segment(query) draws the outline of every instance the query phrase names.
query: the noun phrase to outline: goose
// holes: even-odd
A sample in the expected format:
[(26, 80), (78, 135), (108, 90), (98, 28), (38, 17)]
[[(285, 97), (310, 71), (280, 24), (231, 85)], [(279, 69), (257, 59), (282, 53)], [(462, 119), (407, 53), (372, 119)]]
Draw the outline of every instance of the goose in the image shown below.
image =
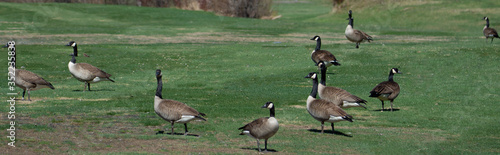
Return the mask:
[(489, 43), (492, 43), (493, 39), (496, 38), (500, 38), (500, 37), (495, 29), (489, 27), (489, 19), (488, 17), (484, 17), (483, 20), (486, 20), (486, 24), (484, 28), (483, 29), (483, 33), (486, 38), (486, 42), (488, 39), (489, 38), (491, 38), (491, 42)]
[(362, 42), (367, 41), (369, 42), (373, 40), (372, 37), (364, 32), (353, 28), (353, 23), (352, 12), (353, 11), (349, 10), (349, 18), (346, 19), (350, 21), (349, 22), (346, 28), (345, 33), (346, 38), (350, 41), (356, 43), (356, 48), (359, 48), (359, 44)]
[[(13, 80), (14, 84), (22, 89), (23, 89), (22, 100), (25, 100), (25, 96), (26, 90), (28, 93), (28, 101), (31, 101), (30, 97), (30, 93), (32, 90), (36, 90), (40, 89), (45, 88), (55, 89), (52, 84), (44, 79), (38, 75), (30, 71), (21, 69), (16, 69), (15, 64), (16, 66), (16, 55), (15, 42), (13, 41), (9, 41), (6, 46), (3, 47), (9, 47), (9, 53), (14, 53), (14, 56), (12, 57), (10, 65), (8, 69), (10, 78), (9, 79)], [(14, 72), (14, 75), (10, 74)]]
[(108, 81), (115, 82), (114, 80), (110, 79), (111, 74), (109, 74), (96, 67), (91, 65), (87, 63), (76, 63), (76, 61), (75, 57), (79, 56), (78, 55), (78, 52), (77, 45), (75, 41), (71, 41), (65, 46), (72, 46), (74, 51), (72, 55), (71, 53), (72, 58), (68, 65), (69, 70), (73, 77), (74, 77), (78, 80), (85, 83), (83, 91), (85, 91), (85, 90), (88, 85), (88, 91), (90, 91), (90, 83), (96, 83), (102, 81)]
[(313, 50), (311, 54), (311, 58), (315, 64), (315, 66), (318, 66), (318, 62), (322, 62), (328, 67), (332, 65), (338, 66), (341, 65), (337, 60), (333, 54), (328, 51), (319, 49), (321, 48), (321, 40), (320, 36), (315, 36), (310, 40), (314, 40), (317, 42), (315, 50)]
[(381, 82), (370, 91), (370, 96), (368, 97), (375, 97), (379, 99), (382, 103), (382, 107), (381, 112), (383, 112), (384, 108), (384, 101), (385, 101), (389, 100), (391, 104), (391, 111), (393, 111), (393, 103), (394, 99), (398, 96), (400, 92), (400, 88), (397, 82), (396, 83), (393, 79), (394, 74), (401, 74), (401, 72), (396, 68), (392, 68), (389, 74), (388, 81)]
[[(337, 107), (338, 106), (344, 109), (354, 107), (362, 107), (366, 109), (366, 108), (363, 104), (367, 105), (366, 104), (367, 101), (360, 98), (340, 88), (334, 87), (330, 87), (326, 86), (326, 69), (325, 65), (321, 62), (320, 62), (319, 66), (321, 70), (321, 80), (319, 85), (318, 86), (319, 97), (322, 99), (329, 101), (333, 103), (338, 103)], [(336, 100), (341, 100), (337, 102)]]
[(259, 140), (264, 138), (265, 142), (265, 152), (267, 152), (267, 143), (268, 139), (274, 135), (278, 131), (279, 127), (278, 121), (276, 120), (275, 115), (275, 108), (273, 103), (272, 102), (268, 102), (261, 108), (265, 108), (270, 109), (270, 117), (263, 117), (255, 120), (238, 129), (243, 131), (239, 134), (242, 135), (247, 135), (257, 140), (257, 145), (259, 152), (261, 152)]
[[(307, 110), (312, 117), (317, 120), (321, 122), (321, 133), (324, 133), (324, 122), (331, 122), (332, 132), (334, 131), (334, 125), (333, 123), (342, 121), (346, 121), (353, 122), (352, 117), (353, 119), (353, 117), (349, 115), (337, 105), (339, 103), (335, 103), (322, 99), (317, 99), (316, 96), (318, 92), (318, 84), (317, 75), (315, 72), (311, 72), (304, 78), (311, 78), (313, 81), (313, 87), (311, 92), (307, 99), (306, 104), (307, 102)], [(341, 102), (337, 100), (336, 102)]]
[(207, 121), (201, 116), (207, 116), (203, 113), (201, 113), (189, 106), (184, 103), (174, 100), (167, 99), (163, 99), (162, 94), (162, 75), (161, 70), (157, 69), (156, 72), (157, 84), (157, 88), (154, 101), (154, 109), (156, 114), (165, 120), (171, 123), (171, 135), (175, 134), (174, 133), (174, 123), (184, 123), (185, 131), (184, 135), (188, 135), (187, 123), (194, 120), (200, 120)]

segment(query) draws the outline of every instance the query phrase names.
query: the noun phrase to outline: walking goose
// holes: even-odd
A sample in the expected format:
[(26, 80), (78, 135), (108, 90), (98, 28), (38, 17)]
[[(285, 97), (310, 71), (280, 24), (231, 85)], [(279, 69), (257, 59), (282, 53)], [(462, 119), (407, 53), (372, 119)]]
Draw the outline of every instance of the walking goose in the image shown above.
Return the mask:
[(167, 99), (162, 99), (162, 75), (161, 70), (157, 69), (156, 72), (157, 84), (157, 88), (155, 97), (154, 102), (154, 109), (156, 114), (165, 120), (171, 123), (171, 135), (175, 134), (174, 133), (174, 123), (184, 123), (185, 131), (184, 135), (188, 135), (187, 123), (194, 120), (200, 120), (207, 121), (201, 116), (205, 116), (205, 114), (199, 112), (193, 108), (190, 107), (184, 103), (178, 101)]
[[(316, 99), (316, 96), (318, 92), (318, 84), (317, 75), (315, 72), (311, 72), (304, 78), (311, 78), (313, 81), (313, 87), (311, 92), (308, 98), (307, 99), (307, 110), (312, 117), (317, 120), (321, 122), (321, 133), (324, 133), (324, 122), (331, 122), (332, 132), (334, 131), (334, 125), (333, 123), (341, 121), (346, 121), (353, 122), (352, 117), (353, 119), (353, 117), (349, 115), (337, 105), (339, 103), (333, 103), (329, 101), (322, 99)], [(336, 102), (341, 102), (337, 100)]]
[(393, 103), (394, 99), (398, 96), (400, 92), (400, 88), (398, 84), (398, 83), (393, 80), (393, 77), (395, 73), (401, 74), (401, 72), (396, 68), (392, 68), (389, 74), (388, 81), (385, 81), (380, 83), (370, 91), (370, 96), (368, 97), (375, 97), (379, 99), (382, 103), (382, 107), (381, 112), (383, 112), (384, 108), (384, 101), (390, 100), (391, 104), (391, 111), (393, 111)]
[(349, 18), (346, 19), (350, 21), (349, 22), (346, 28), (345, 33), (346, 38), (350, 41), (356, 43), (356, 48), (359, 48), (359, 44), (362, 42), (367, 41), (369, 42), (373, 40), (372, 37), (364, 32), (353, 28), (353, 23), (352, 12), (353, 11), (349, 10)]
[(78, 56), (78, 51), (76, 42), (72, 41), (65, 46), (72, 46), (74, 51), (72, 55), (71, 53), (72, 58), (70, 62), (68, 63), (68, 67), (71, 74), (78, 80), (85, 83), (83, 91), (85, 91), (85, 90), (88, 85), (88, 91), (90, 91), (90, 83), (96, 83), (102, 81), (108, 81), (115, 82), (114, 80), (110, 79), (111, 74), (109, 74), (96, 67), (91, 65), (87, 63), (76, 63), (76, 59), (74, 58)]
[[(19, 88), (23, 89), (22, 100), (26, 99), (24, 97), (27, 90), (28, 93), (28, 101), (31, 101), (30, 97), (30, 93), (32, 90), (36, 90), (44, 88), (48, 88), (55, 89), (51, 83), (45, 80), (36, 74), (32, 72), (26, 70), (20, 69), (16, 69), (15, 64), (16, 66), (16, 55), (15, 42), (13, 41), (9, 41), (6, 46), (3, 47), (9, 47), (9, 52), (14, 53), (14, 55), (11, 60), (11, 67), (10, 65), (8, 69), (9, 71), (9, 79), (13, 80), (16, 86), (21, 87)], [(14, 75), (10, 74), (12, 73), (16, 74)]]
[(249, 123), (242, 127), (238, 128), (238, 129), (243, 131), (239, 134), (242, 135), (247, 135), (257, 140), (257, 145), (259, 152), (261, 152), (259, 140), (261, 139), (265, 139), (265, 152), (267, 152), (267, 142), (270, 137), (271, 137), (278, 131), (279, 127), (278, 121), (275, 118), (275, 108), (273, 103), (272, 102), (268, 102), (261, 108), (265, 108), (270, 109), (270, 117), (263, 117), (255, 120), (250, 123)]
[(500, 38), (500, 37), (495, 29), (489, 27), (489, 19), (488, 17), (484, 17), (483, 20), (486, 20), (486, 24), (484, 28), (483, 29), (483, 33), (486, 38), (486, 42), (488, 39), (489, 38), (491, 38), (491, 42), (489, 43), (492, 43), (493, 39), (496, 38)]
[(311, 54), (311, 58), (317, 67), (319, 62), (323, 62), (326, 66), (327, 67), (334, 65), (336, 66), (341, 65), (337, 60), (333, 54), (328, 51), (319, 49), (321, 48), (321, 40), (320, 36), (315, 36), (310, 40), (314, 40), (317, 42), (315, 50), (313, 50)]
[[(333, 103), (338, 103), (337, 107), (338, 106), (344, 109), (346, 108), (357, 107), (362, 107), (366, 109), (366, 108), (363, 104), (367, 105), (366, 104), (367, 101), (360, 98), (340, 88), (334, 87), (329, 86), (331, 87), (326, 86), (326, 69), (325, 65), (321, 62), (320, 62), (319, 66), (321, 70), (321, 79), (320, 83), (318, 87), (319, 97), (322, 99), (329, 101)], [(339, 100), (341, 101), (336, 101)]]

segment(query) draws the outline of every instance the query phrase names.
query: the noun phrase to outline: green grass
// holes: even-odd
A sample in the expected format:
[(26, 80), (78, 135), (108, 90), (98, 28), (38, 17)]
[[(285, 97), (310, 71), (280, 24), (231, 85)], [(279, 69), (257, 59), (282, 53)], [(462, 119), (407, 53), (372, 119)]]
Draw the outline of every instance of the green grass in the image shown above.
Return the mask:
[[(274, 8), (283, 17), (276, 20), (266, 20), (224, 17), (201, 11), (188, 11), (169, 8), (154, 8), (123, 6), (78, 4), (34, 4), (0, 3), (0, 38), (4, 42), (15, 39), (17, 46), (18, 64), (50, 81), (56, 89), (43, 89), (32, 92), (33, 102), (17, 101), (16, 108), (17, 137), (16, 148), (7, 147), (8, 139), (3, 137), (0, 147), (8, 153), (69, 153), (73, 154), (200, 153), (218, 154), (235, 153), (244, 154), (255, 153), (255, 140), (239, 134), (238, 128), (257, 118), (268, 116), (268, 111), (260, 108), (266, 101), (273, 101), (277, 105), (276, 115), (281, 127), (278, 133), (270, 139), (269, 148), (283, 154), (474, 154), (498, 154), (500, 126), (497, 104), (500, 90), (499, 76), (500, 40), (486, 43), (481, 31), (485, 23), (483, 16), (489, 16), (492, 28), (500, 28), (499, 3), (492, 1), (408, 1), (404, 3), (379, 3), (367, 0), (368, 7), (352, 3), (356, 27), (375, 37), (375, 42), (361, 44), (358, 50), (344, 38), (344, 30), (347, 23), (347, 8), (333, 14), (327, 1), (308, 1), (304, 3), (275, 3)], [(349, 135), (325, 134), (309, 131), (320, 129), (320, 123), (312, 118), (303, 107), (311, 88), (311, 81), (302, 77), (317, 69), (309, 59), (316, 42), (310, 40), (314, 35), (321, 35), (323, 42), (322, 48), (331, 51), (340, 61), (342, 66), (328, 68), (327, 85), (340, 87), (368, 101), (368, 109), (346, 109), (355, 119), (354, 123), (342, 122), (336, 124), (336, 131)], [(159, 117), (153, 111), (153, 99), (156, 87), (155, 69), (162, 69), (164, 84), (163, 98), (179, 100), (206, 114), (208, 122), (193, 122), (188, 125), (190, 132), (201, 137), (186, 136), (154, 135), (158, 131), (171, 126)], [(91, 57), (78, 57), (76, 62), (87, 62), (111, 74), (116, 83), (102, 82), (91, 86), (94, 91), (82, 92), (83, 84), (72, 78), (67, 68), (72, 48), (64, 45), (72, 40), (76, 41), (82, 56), (84, 52)], [(376, 99), (367, 97), (374, 86), (386, 79), (391, 67), (398, 67), (403, 73), (394, 77), (403, 90), (394, 103), (398, 111), (380, 113), (381, 103)], [(1, 136), (6, 137), (9, 120), (5, 116), (10, 108), (7, 103), (0, 106), (0, 122)], [(175, 124), (175, 132), (183, 132), (183, 124)], [(7, 94), (6, 77), (0, 93)], [(7, 64), (6, 53), (0, 63)], [(2, 100), (6, 100), (8, 96), (2, 95)], [(7, 74), (6, 65), (2, 73)]]

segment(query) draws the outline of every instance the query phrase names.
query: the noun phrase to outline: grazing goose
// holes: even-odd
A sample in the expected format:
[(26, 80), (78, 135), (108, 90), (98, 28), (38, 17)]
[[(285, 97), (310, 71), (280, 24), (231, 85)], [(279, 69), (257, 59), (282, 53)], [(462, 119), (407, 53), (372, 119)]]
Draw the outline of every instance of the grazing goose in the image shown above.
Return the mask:
[(263, 117), (255, 120), (250, 123), (249, 123), (244, 126), (238, 129), (243, 131), (239, 134), (242, 135), (247, 135), (257, 140), (257, 144), (259, 152), (261, 152), (259, 140), (261, 139), (265, 139), (265, 152), (267, 152), (267, 142), (270, 137), (271, 137), (278, 131), (279, 127), (278, 121), (275, 118), (275, 108), (273, 103), (272, 102), (268, 102), (261, 108), (265, 108), (270, 109), (270, 117)]
[(337, 60), (333, 54), (328, 51), (319, 49), (321, 48), (321, 39), (319, 36), (315, 36), (310, 40), (314, 40), (317, 42), (315, 50), (313, 50), (311, 54), (311, 58), (317, 67), (319, 62), (323, 62), (326, 66), (327, 67), (331, 66), (332, 64), (336, 66), (341, 65), (341, 64), (337, 62)]
[[(308, 98), (307, 99), (307, 109), (310, 115), (315, 119), (321, 122), (321, 133), (325, 132), (324, 131), (324, 122), (331, 122), (332, 132), (334, 131), (334, 125), (333, 123), (341, 121), (346, 121), (353, 122), (352, 120), (352, 116), (349, 115), (337, 105), (339, 103), (333, 103), (329, 101), (322, 99), (316, 99), (316, 96), (318, 92), (318, 84), (317, 75), (315, 72), (311, 72), (304, 78), (311, 78), (313, 81), (313, 87), (311, 92)], [(341, 102), (337, 100), (336, 102)]]
[[(329, 101), (333, 103), (338, 103), (337, 107), (338, 106), (344, 109), (346, 108), (357, 107), (362, 107), (366, 109), (366, 108), (363, 104), (367, 105), (366, 104), (367, 101), (360, 98), (340, 88), (334, 87), (330, 87), (326, 86), (326, 69), (325, 65), (321, 62), (320, 62), (319, 66), (321, 70), (321, 79), (320, 83), (318, 87), (319, 97), (322, 99)], [(336, 101), (336, 100), (340, 100), (341, 101)]]
[[(44, 88), (48, 88), (55, 89), (51, 83), (45, 80), (36, 74), (32, 72), (26, 70), (20, 69), (16, 69), (15, 65), (16, 65), (15, 47), (15, 43), (14, 41), (10, 41), (5, 47), (9, 47), (9, 52), (15, 53), (11, 60), (11, 65), (8, 69), (10, 73), (9, 73), (10, 78), (8, 78), (14, 81), (15, 85), (23, 89), (22, 100), (24, 100), (24, 97), (27, 90), (28, 94), (28, 101), (31, 101), (30, 97), (30, 93), (32, 90), (36, 90)], [(15, 73), (15, 75), (10, 74), (11, 73)]]
[(347, 27), (346, 26), (345, 35), (346, 37), (349, 41), (357, 43), (356, 44), (356, 48), (359, 48), (359, 44), (362, 42), (367, 41), (369, 42), (373, 40), (371, 36), (362, 31), (354, 29), (353, 27), (353, 23), (352, 12), (353, 11), (349, 10), (349, 18), (346, 19), (349, 20), (349, 23)]
[(116, 82), (111, 79), (110, 78), (111, 74), (109, 74), (96, 67), (91, 65), (87, 63), (76, 63), (76, 59), (74, 58), (78, 56), (78, 53), (77, 46), (76, 42), (72, 41), (65, 46), (72, 46), (74, 50), (73, 54), (71, 54), (72, 58), (70, 62), (68, 63), (68, 67), (71, 74), (78, 80), (85, 83), (83, 91), (85, 91), (85, 90), (88, 85), (88, 89), (90, 92), (90, 83), (96, 83), (102, 81), (107, 81)]
[(393, 80), (393, 77), (395, 73), (401, 74), (401, 72), (396, 68), (392, 68), (389, 74), (388, 81), (386, 81), (382, 82), (370, 91), (370, 96), (368, 97), (375, 97), (379, 99), (382, 103), (382, 107), (381, 112), (383, 112), (384, 108), (384, 101), (390, 100), (391, 104), (391, 111), (393, 111), (393, 100), (398, 96), (400, 92), (400, 88), (398, 84), (398, 83)]
[(496, 38), (500, 38), (496, 30), (492, 28), (489, 27), (489, 19), (488, 17), (484, 17), (483, 20), (486, 20), (486, 24), (484, 28), (483, 29), (483, 33), (486, 38), (486, 42), (488, 39), (489, 38), (491, 38), (491, 42), (489, 43), (492, 43), (493, 39)]
[(205, 116), (205, 114), (199, 112), (193, 108), (190, 107), (184, 103), (178, 101), (166, 99), (162, 99), (162, 77), (161, 70), (157, 69), (156, 72), (157, 84), (157, 88), (155, 97), (154, 102), (154, 107), (155, 113), (165, 120), (171, 123), (171, 130), (172, 130), (171, 134), (174, 135), (174, 123), (184, 123), (185, 131), (184, 135), (188, 135), (187, 123), (194, 120), (200, 120), (207, 121), (201, 116)]

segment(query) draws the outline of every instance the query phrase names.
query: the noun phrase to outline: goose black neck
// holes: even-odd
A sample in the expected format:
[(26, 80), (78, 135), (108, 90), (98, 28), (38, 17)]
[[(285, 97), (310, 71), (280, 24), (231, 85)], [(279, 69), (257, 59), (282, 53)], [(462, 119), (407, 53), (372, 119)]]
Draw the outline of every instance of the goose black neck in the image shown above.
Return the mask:
[(320, 66), (321, 72), (321, 79), (320, 84), (322, 84), (322, 85), (326, 86), (326, 73), (327, 67), (323, 65)]
[(270, 110), (270, 117), (275, 117), (275, 110), (274, 105)]
[(353, 24), (353, 18), (349, 18), (349, 25), (351, 25), (352, 29), (354, 27)]
[(321, 46), (321, 39), (318, 37), (316, 41), (317, 41), (317, 44), (315, 50), (316, 51), (320, 50)]
[(318, 82), (317, 78), (312, 79), (313, 81), (313, 85), (310, 95), (311, 97), (316, 98), (318, 91)]
[(72, 63), (76, 63), (75, 54), (72, 54), (72, 58), (71, 61)]
[(393, 78), (394, 74), (391, 69), (388, 79), (388, 81), (394, 81)]
[(489, 25), (489, 19), (486, 19), (486, 26), (488, 29)]
[(163, 86), (162, 81), (161, 77), (157, 77), (157, 85), (156, 96), (157, 96), (162, 99), (162, 84)]
[(72, 53), (76, 56), (78, 56), (77, 53), (78, 53), (77, 46), (76, 44), (73, 48), (74, 49), (74, 53)]

